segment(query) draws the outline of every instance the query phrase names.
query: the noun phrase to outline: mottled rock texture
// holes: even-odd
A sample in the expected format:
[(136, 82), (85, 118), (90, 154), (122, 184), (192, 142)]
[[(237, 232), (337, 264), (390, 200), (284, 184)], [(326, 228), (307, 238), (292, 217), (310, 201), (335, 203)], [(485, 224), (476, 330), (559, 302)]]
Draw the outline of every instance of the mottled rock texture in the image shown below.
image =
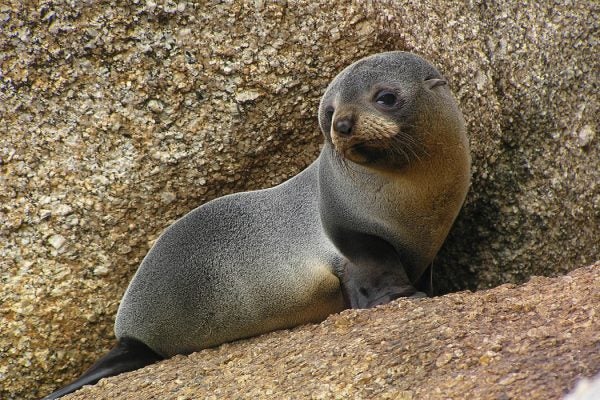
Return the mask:
[(598, 18), (600, 7), (596, 1), (515, 3), (510, 1), (462, 2), (426, 1), (371, 2), (327, 1), (268, 2), (258, 1), (213, 2), (135, 1), (117, 5), (110, 1), (8, 1), (0, 3), (0, 399), (33, 398), (74, 377), (111, 345), (113, 320), (119, 300), (136, 268), (156, 236), (174, 220), (208, 199), (236, 191), (271, 186), (297, 173), (317, 156), (321, 139), (315, 118), (319, 97), (330, 79), (347, 64), (367, 54), (392, 49), (410, 50), (427, 57), (445, 73), (460, 102), (468, 124), (474, 164), (472, 189), (463, 212), (435, 266), (435, 283), (441, 292), (463, 288), (485, 288), (505, 282), (519, 282), (531, 275), (555, 275), (599, 258), (600, 187)]
[(319, 325), (308, 325), (289, 331), (281, 331), (185, 356), (179, 356), (135, 372), (104, 380), (94, 387), (85, 388), (68, 399), (142, 400), (149, 399), (479, 399), (560, 399), (583, 376), (592, 376), (600, 367), (600, 263), (558, 278), (534, 278), (523, 286), (506, 285), (476, 293), (462, 292), (431, 299), (397, 301), (372, 310), (349, 310), (329, 318)]

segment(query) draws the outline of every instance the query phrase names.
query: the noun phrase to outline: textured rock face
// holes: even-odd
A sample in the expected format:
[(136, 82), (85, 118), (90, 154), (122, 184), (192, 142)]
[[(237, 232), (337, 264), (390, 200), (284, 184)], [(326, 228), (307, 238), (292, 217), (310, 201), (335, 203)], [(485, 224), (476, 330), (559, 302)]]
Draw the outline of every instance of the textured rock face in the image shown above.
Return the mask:
[(600, 215), (598, 112), (598, 58), (592, 48), (597, 42), (599, 4), (590, 0), (567, 6), (550, 3), (514, 6), (508, 2), (473, 4), (375, 2), (371, 5), (305, 1), (288, 5), (265, 2), (135, 2), (121, 7), (109, 2), (12, 2), (0, 6), (0, 398), (33, 398), (71, 379), (109, 347), (117, 304), (129, 280), (153, 240), (172, 221), (206, 200), (235, 191), (271, 186), (297, 173), (317, 156), (320, 140), (316, 119), (317, 101), (330, 79), (347, 64), (369, 53), (395, 49), (413, 50), (431, 60), (447, 76), (461, 104), (470, 132), (474, 164), (473, 187), (463, 212), (436, 264), (436, 282), (442, 292), (458, 288), (482, 288), (508, 281), (520, 281), (532, 274), (556, 274), (597, 259)]
[(371, 310), (351, 310), (332, 316), (319, 325), (308, 325), (289, 331), (283, 331), (168, 360), (135, 372), (104, 380), (94, 387), (86, 387), (68, 399), (212, 399), (303, 398), (326, 399), (341, 398), (366, 399), (558, 399), (568, 392), (582, 376), (591, 376), (600, 369), (600, 320), (596, 317), (600, 311), (600, 263), (558, 278), (535, 278), (519, 288), (508, 285), (476, 293), (462, 292), (432, 299), (402, 300)]

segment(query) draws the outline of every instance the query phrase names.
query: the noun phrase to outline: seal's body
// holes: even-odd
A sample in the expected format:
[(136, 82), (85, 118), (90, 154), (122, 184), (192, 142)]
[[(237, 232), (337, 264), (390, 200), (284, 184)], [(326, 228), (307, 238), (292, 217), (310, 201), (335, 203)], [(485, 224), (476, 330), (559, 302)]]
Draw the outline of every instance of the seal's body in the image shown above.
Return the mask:
[(233, 340), (304, 323), (323, 320), (329, 315), (345, 308), (334, 266), (341, 263), (341, 257), (320, 226), (318, 188), (318, 160), (299, 175), (274, 188), (225, 196), (199, 207), (179, 220), (165, 231), (148, 254), (133, 279), (120, 305), (115, 326), (117, 338), (128, 337), (138, 339), (164, 357), (187, 353)]
[[(166, 230), (145, 258), (125, 294), (117, 315), (115, 331), (120, 344), (80, 379), (65, 389), (71, 391), (93, 381), (85, 376), (112, 375), (141, 366), (123, 367), (124, 362), (141, 357), (128, 351), (132, 346), (152, 360), (195, 351), (226, 342), (304, 323), (319, 321), (342, 309), (371, 307), (401, 296), (415, 295), (419, 282), (444, 240), (464, 200), (469, 185), (470, 159), (463, 118), (445, 81), (436, 69), (419, 57), (402, 51), (374, 55), (354, 63), (336, 77), (323, 96), (319, 110), (319, 123), (326, 140), (319, 158), (299, 175), (274, 188), (231, 195), (210, 202), (192, 211)], [(63, 390), (53, 397), (68, 393)]]

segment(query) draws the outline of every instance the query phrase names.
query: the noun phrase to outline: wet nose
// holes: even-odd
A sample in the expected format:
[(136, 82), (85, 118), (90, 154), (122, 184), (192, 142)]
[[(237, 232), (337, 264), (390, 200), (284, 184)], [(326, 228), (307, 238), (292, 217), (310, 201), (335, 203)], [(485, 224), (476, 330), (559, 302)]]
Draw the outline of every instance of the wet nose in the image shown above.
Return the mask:
[(335, 122), (335, 129), (337, 133), (348, 136), (352, 134), (353, 125), (354, 125), (353, 121), (349, 118), (341, 118)]

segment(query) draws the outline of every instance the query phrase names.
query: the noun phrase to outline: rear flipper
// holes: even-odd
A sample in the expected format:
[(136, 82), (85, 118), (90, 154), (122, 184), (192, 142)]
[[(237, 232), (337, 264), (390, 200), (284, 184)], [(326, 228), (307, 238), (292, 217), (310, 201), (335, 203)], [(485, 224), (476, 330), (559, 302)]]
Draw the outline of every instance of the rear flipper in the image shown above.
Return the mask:
[(135, 370), (164, 359), (143, 343), (137, 340), (128, 338), (122, 338), (113, 349), (94, 364), (78, 379), (64, 387), (43, 398), (42, 400), (53, 400), (75, 391), (86, 385), (92, 385), (98, 382), (102, 378), (117, 375), (121, 373)]

